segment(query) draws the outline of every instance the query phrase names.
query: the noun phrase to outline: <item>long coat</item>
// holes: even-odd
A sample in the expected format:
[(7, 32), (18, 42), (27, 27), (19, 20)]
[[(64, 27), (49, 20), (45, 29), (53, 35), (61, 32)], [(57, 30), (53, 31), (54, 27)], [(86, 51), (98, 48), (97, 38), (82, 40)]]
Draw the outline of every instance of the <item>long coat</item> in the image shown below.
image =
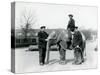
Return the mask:
[(45, 48), (44, 47), (46, 46), (46, 42), (45, 39), (47, 39), (48, 35), (45, 31), (42, 31), (38, 32), (38, 43), (39, 47)]
[(83, 43), (83, 41), (81, 33), (78, 31), (76, 31), (73, 36), (73, 42), (72, 46), (74, 47), (78, 46), (77, 45), (81, 47)]
[(75, 20), (74, 19), (70, 19), (68, 23), (67, 29), (71, 29), (69, 30), (74, 31), (75, 25)]

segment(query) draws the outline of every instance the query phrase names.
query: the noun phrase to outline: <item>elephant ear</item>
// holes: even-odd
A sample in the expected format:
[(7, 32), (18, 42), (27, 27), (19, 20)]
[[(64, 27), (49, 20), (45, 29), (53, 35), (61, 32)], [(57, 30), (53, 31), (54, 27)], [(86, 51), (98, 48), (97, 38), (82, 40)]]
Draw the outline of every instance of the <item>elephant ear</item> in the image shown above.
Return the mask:
[(63, 31), (59, 34), (58, 39), (66, 42), (68, 39), (68, 32), (65, 30), (61, 30)]
[[(62, 30), (60, 34), (59, 33), (57, 40), (61, 42), (60, 43), (60, 44), (63, 49), (65, 49), (67, 48), (67, 43), (66, 43), (68, 40), (68, 32), (66, 30)], [(60, 41), (60, 40), (61, 40), (62, 41)]]

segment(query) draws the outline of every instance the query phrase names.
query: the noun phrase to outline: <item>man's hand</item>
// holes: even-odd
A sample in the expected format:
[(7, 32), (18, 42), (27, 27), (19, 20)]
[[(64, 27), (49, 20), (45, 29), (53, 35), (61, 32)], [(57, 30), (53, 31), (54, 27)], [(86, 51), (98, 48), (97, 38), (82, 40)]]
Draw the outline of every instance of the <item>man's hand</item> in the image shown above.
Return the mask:
[(50, 41), (47, 39), (45, 39), (45, 41)]
[(70, 31), (70, 28), (67, 28), (68, 31)]

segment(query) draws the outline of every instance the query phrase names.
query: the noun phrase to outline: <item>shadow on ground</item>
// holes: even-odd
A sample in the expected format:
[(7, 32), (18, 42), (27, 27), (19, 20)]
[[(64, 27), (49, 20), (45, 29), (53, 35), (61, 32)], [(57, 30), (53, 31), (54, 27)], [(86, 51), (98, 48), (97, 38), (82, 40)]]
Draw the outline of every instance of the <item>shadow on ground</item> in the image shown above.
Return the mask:
[[(48, 65), (52, 65), (56, 63), (60, 63), (60, 60), (58, 59), (54, 59), (50, 60)], [(74, 59), (67, 59), (66, 61), (65, 59), (65, 64), (72, 62), (74, 62)]]

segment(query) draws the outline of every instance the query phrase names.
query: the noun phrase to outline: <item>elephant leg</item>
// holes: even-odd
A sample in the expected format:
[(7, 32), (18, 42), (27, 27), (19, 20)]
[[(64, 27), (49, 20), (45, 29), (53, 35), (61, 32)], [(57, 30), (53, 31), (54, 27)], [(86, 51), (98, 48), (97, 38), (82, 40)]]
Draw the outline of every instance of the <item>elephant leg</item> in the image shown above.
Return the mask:
[(84, 61), (84, 52), (81, 53), (81, 59), (83, 63)]
[(76, 65), (77, 65), (81, 64), (83, 59), (82, 52), (80, 51), (78, 51), (77, 56), (77, 60)]
[(61, 64), (65, 64), (65, 61), (66, 57), (65, 59), (66, 55), (66, 50), (62, 49), (61, 48), (59, 52), (60, 54), (60, 59), (61, 63), (60, 61)]
[(81, 63), (85, 62), (84, 61), (84, 48), (82, 47), (81, 46), (82, 50), (80, 52), (81, 59)]
[(82, 62), (82, 55), (79, 51), (78, 60), (77, 64), (81, 64)]
[(82, 60), (81, 52), (79, 50), (75, 50), (74, 53), (74, 60), (73, 64), (77, 64), (75, 65), (81, 64)]
[(74, 51), (74, 62), (71, 64), (76, 64), (78, 61), (78, 56), (76, 51)]
[(82, 48), (82, 55), (83, 59), (82, 57), (83, 61), (81, 62), (84, 62), (86, 58), (86, 50), (85, 46), (86, 48), (86, 43), (84, 41)]

